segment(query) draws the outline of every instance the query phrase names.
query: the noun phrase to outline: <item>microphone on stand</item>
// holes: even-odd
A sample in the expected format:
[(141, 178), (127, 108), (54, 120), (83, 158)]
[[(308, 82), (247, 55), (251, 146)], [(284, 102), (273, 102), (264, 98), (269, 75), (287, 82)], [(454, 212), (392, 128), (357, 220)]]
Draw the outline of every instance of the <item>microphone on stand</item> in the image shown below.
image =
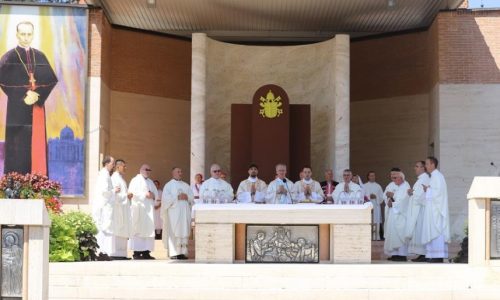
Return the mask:
[(290, 198), (290, 200), (292, 203), (293, 205), (293, 202), (291, 194), (288, 188), (286, 178), (283, 178), (282, 180), (285, 186), (287, 191)]
[(498, 167), (493, 163), (495, 162), (490, 162), (490, 165), (494, 167), (496, 171), (494, 175), (496, 176), (500, 176), (500, 171)]

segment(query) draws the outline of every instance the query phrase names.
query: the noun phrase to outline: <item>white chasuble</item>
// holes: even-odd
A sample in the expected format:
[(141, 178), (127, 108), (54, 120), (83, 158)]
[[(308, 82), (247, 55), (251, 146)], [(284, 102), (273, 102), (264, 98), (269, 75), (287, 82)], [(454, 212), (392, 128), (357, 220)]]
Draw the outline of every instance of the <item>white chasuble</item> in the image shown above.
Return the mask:
[[(239, 203), (261, 203), (265, 201), (266, 190), (267, 186), (265, 182), (257, 178), (248, 177), (249, 178), (241, 182), (237, 190), (236, 197)], [(255, 193), (252, 195), (252, 187), (256, 188), (255, 189)]]
[[(385, 238), (384, 247), (384, 252), (388, 255), (396, 255), (407, 256), (407, 244), (405, 238), (408, 206), (409, 202), (408, 189), (410, 189), (409, 183), (405, 181), (399, 185), (394, 184), (395, 188), (392, 205), (392, 207), (387, 207), (386, 224), (385, 228), (387, 229), (384, 233)], [(393, 252), (398, 252), (399, 248), (403, 248), (405, 248), (404, 254), (400, 252), (396, 254)]]
[[(317, 203), (321, 203), (324, 199), (324, 193), (319, 182), (311, 179), (307, 180), (303, 179), (303, 180), (298, 181), (294, 184), (293, 193), (295, 197), (296, 202), (301, 203), (311, 203), (309, 202)], [(310, 191), (310, 195), (306, 195), (306, 188)]]

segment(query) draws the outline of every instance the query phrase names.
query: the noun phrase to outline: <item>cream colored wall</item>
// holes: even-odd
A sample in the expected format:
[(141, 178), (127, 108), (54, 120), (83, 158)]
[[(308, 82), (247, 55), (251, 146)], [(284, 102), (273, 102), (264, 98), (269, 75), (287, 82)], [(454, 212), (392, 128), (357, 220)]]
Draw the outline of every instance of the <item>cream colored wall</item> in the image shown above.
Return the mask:
[(152, 178), (159, 180), (163, 186), (170, 178), (170, 171), (173, 166), (181, 167), (184, 172), (184, 181), (190, 182), (189, 166), (190, 140), (190, 102), (183, 100), (121, 92), (111, 91), (110, 96), (111, 101), (110, 128), (110, 154), (117, 158), (122, 158), (127, 162), (128, 170), (126, 177), (127, 182), (137, 174), (140, 167), (143, 163), (148, 163), (153, 170)]
[(429, 94), (424, 94), (351, 102), (351, 167), (354, 172), (362, 175), (364, 179), (367, 172), (371, 170), (375, 171), (378, 177), (377, 181), (384, 186), (389, 183), (388, 174), (391, 167), (400, 167), (406, 175), (408, 180), (412, 185), (416, 178), (413, 169), (414, 162), (418, 160), (424, 160), (428, 154), (429, 114)]
[[(247, 46), (222, 43), (208, 38), (206, 57), (206, 143), (205, 172), (212, 162), (218, 162), (226, 169), (230, 169), (230, 120), (231, 104), (251, 104), (254, 93), (261, 85), (276, 84), (282, 87), (287, 92), (291, 104), (311, 104), (311, 164), (317, 176), (321, 176), (323, 168), (331, 164), (334, 154), (329, 146), (334, 144), (335, 135), (331, 134), (336, 122), (335, 117), (335, 39), (320, 43), (310, 45), (281, 47), (267, 46)], [(348, 68), (343, 74), (348, 86), (349, 72)], [(349, 150), (347, 130), (346, 144), (347, 154)], [(348, 50), (345, 54), (348, 60), (349, 55)], [(264, 145), (270, 148), (274, 145)], [(345, 117), (349, 118), (348, 112)]]
[(463, 230), (468, 211), (468, 206), (466, 195), (474, 176), (491, 176), (499, 172), (489, 164), (493, 162), (500, 167), (500, 104), (499, 100), (500, 90), (500, 84), (440, 84), (439, 89), (439, 96), (437, 105), (439, 109), (439, 147), (440, 169), (446, 179), (448, 187), (452, 237), (456, 238), (463, 235)]

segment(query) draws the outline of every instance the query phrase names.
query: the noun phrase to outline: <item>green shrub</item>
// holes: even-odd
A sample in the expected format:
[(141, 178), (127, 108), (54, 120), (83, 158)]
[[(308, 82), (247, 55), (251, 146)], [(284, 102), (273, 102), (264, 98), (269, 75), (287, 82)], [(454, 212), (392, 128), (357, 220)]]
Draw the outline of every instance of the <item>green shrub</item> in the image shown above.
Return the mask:
[(95, 236), (97, 233), (97, 229), (91, 217), (87, 214), (75, 211), (75, 212), (64, 213), (59, 215), (51, 214), (52, 223), (50, 233), (49, 261), (54, 262), (63, 262), (95, 260), (96, 255), (97, 243)]
[(52, 224), (51, 223), (50, 233), (49, 256), (49, 261), (54, 262), (67, 262), (78, 261), (80, 257), (78, 249), (78, 242), (76, 238), (75, 230), (66, 220), (64, 215), (59, 215), (51, 213), (50, 216)]
[(75, 211), (65, 214), (64, 215), (67, 223), (74, 228), (76, 235), (78, 241), (79, 249), (80, 260), (84, 261), (95, 260), (98, 245), (95, 236), (97, 233), (97, 228), (92, 219), (91, 216), (82, 212)]

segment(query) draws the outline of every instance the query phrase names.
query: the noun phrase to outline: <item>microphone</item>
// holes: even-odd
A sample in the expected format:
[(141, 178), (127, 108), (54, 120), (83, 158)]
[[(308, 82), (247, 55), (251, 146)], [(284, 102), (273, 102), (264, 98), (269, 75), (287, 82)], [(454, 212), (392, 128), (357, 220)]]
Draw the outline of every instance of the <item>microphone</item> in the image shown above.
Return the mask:
[(490, 162), (490, 165), (494, 167), (496, 171), (494, 174), (496, 176), (500, 176), (500, 171), (498, 167), (493, 163), (495, 162)]
[(292, 197), (289, 190), (287, 185), (287, 181), (286, 178), (283, 178), (282, 180), (286, 188), (287, 192), (290, 197), (290, 200), (293, 204)]

